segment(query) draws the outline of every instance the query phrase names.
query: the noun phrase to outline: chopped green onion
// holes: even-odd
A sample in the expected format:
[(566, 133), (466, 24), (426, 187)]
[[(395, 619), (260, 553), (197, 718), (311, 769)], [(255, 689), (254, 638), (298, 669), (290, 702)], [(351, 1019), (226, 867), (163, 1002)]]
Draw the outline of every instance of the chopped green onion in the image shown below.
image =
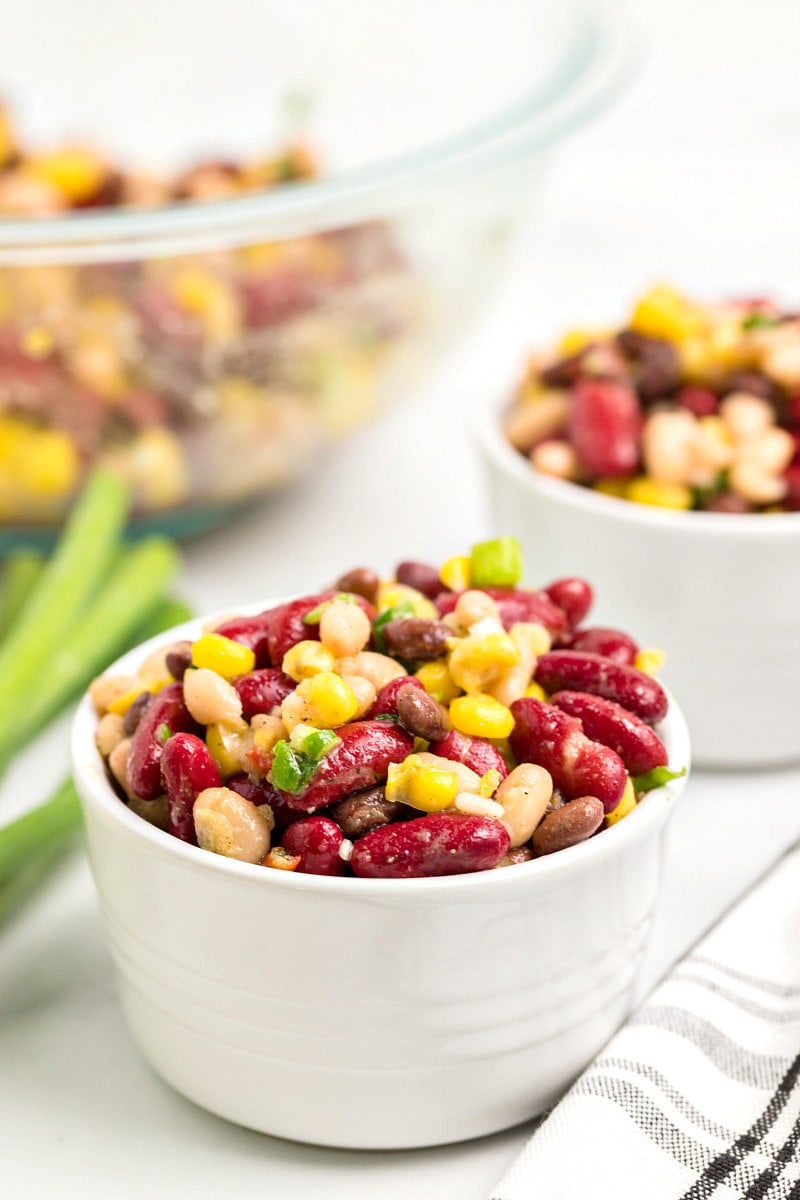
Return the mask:
[(638, 794), (647, 792), (686, 775), (687, 771), (685, 767), (678, 771), (673, 771), (665, 766), (658, 766), (647, 772), (634, 777), (631, 781), (635, 792)]
[(282, 739), (276, 743), (270, 777), (272, 783), (277, 789), (295, 795), (305, 789), (317, 765), (300, 752), (296, 751), (287, 741)]
[(308, 757), (313, 763), (317, 763), (341, 742), (341, 738), (331, 729), (316, 729), (306, 735), (302, 743), (302, 753)]
[(319, 624), (322, 614), (329, 605), (335, 601), (339, 601), (349, 603), (358, 603), (357, 597), (351, 593), (339, 593), (330, 599), (322, 602), (302, 617), (303, 623), (309, 625)]
[(384, 653), (386, 649), (384, 627), (392, 620), (414, 616), (414, 607), (411, 601), (404, 600), (382, 611), (374, 620), (372, 624), (374, 646), (379, 652)]
[(779, 319), (759, 312), (755, 312), (748, 315), (742, 322), (742, 329), (749, 330), (764, 328), (772, 328), (780, 323)]
[(166, 743), (172, 735), (172, 730), (168, 723), (162, 722), (158, 727), (156, 731), (156, 740), (162, 745)]
[(511, 536), (503, 536), (473, 545), (470, 557), (470, 583), (474, 588), (497, 587), (513, 587), (523, 578), (523, 563), (521, 547), (517, 539)]

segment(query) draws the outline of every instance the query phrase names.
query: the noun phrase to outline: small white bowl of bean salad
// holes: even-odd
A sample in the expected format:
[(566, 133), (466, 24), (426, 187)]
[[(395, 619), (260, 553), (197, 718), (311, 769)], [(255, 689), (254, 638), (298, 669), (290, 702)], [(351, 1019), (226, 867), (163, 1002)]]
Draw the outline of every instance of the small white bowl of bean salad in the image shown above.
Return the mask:
[(662, 834), (690, 767), (684, 716), (656, 677), (660, 655), (625, 630), (591, 624), (593, 589), (583, 577), (563, 576), (536, 590), (523, 585), (519, 543), (503, 535), (435, 567), (407, 559), (387, 578), (358, 565), (317, 594), (270, 602), (179, 626), (125, 655), (92, 685), (74, 718), (73, 775), (83, 802), (91, 861), (126, 1016), (142, 1052), (156, 1071), (186, 1097), (228, 1120), (278, 1136), (337, 1147), (398, 1149), (466, 1140), (512, 1126), (549, 1106), (631, 1011), (659, 888)]
[(800, 568), (800, 315), (768, 299), (700, 303), (660, 284), (643, 295), (619, 328), (569, 330), (555, 347), (534, 353), (521, 371), (512, 394), (478, 417), (478, 445), (486, 466), (493, 523), (519, 538), (529, 560), (545, 575), (557, 575), (577, 560), (598, 588), (597, 618), (617, 622), (667, 650), (663, 679), (681, 699), (691, 731), (695, 764), (715, 768), (769, 768), (800, 762), (797, 726), (797, 680), (800, 675), (800, 611), (796, 602)]

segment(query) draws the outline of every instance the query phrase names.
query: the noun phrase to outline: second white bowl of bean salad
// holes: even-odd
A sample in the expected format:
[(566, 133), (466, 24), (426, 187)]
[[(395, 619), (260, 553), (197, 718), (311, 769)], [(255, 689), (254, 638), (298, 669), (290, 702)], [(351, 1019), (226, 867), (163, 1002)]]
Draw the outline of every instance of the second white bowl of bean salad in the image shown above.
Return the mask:
[(183, 625), (127, 654), (94, 684), (80, 705), (73, 731), (73, 770), (84, 805), (91, 861), (128, 1021), (147, 1060), (177, 1091), (229, 1120), (279, 1136), (341, 1147), (394, 1148), (440, 1144), (490, 1133), (526, 1119), (551, 1103), (630, 1012), (658, 892), (662, 834), (689, 767), (689, 740), (681, 712), (653, 675), (657, 656), (626, 633), (587, 624), (593, 589), (583, 578), (563, 577), (536, 591), (522, 586), (519, 546), (502, 536), (434, 568), (407, 560), (389, 580), (362, 566), (349, 571), (325, 591)]
[(800, 568), (800, 317), (765, 299), (702, 305), (661, 284), (642, 297), (620, 329), (570, 331), (556, 348), (534, 353), (511, 397), (479, 415), (477, 441), (486, 466), (493, 522), (519, 537), (528, 559), (545, 575), (558, 575), (578, 560), (598, 587), (597, 620), (619, 623), (667, 650), (663, 678), (681, 698), (691, 730), (695, 763), (716, 768), (776, 766), (800, 762), (796, 715), (800, 649), (800, 617), (796, 600)]

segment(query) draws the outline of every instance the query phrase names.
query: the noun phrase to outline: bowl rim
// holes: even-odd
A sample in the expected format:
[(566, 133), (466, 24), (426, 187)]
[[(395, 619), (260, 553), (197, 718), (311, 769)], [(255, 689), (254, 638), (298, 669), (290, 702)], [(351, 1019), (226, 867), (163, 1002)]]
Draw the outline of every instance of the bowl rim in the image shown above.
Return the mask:
[(613, 0), (563, 0), (569, 16), (565, 47), (547, 74), (531, 91), (499, 112), (416, 149), (373, 162), (366, 166), (264, 192), (196, 204), (184, 201), (146, 210), (108, 208), (73, 212), (52, 218), (0, 218), (0, 248), (3, 262), (37, 261), (36, 251), (51, 258), (61, 249), (60, 261), (93, 261), (108, 254), (91, 242), (111, 242), (119, 255), (127, 243), (129, 254), (142, 239), (194, 234), (198, 238), (212, 226), (218, 239), (221, 230), (239, 234), (256, 223), (262, 236), (331, 226), (331, 209), (346, 208), (349, 221), (354, 211), (375, 212), (386, 199), (393, 208), (399, 202), (405, 188), (453, 174), (456, 179), (477, 168), (502, 165), (546, 147), (595, 115), (616, 96), (631, 74), (634, 62), (634, 41), (630, 22)]
[(537, 471), (510, 443), (503, 432), (501, 419), (512, 402), (509, 391), (488, 405), (485, 401), (471, 405), (468, 421), (473, 444), (483, 459), (504, 476), (509, 477), (524, 491), (574, 510), (576, 514), (603, 518), (632, 526), (656, 529), (668, 529), (686, 536), (750, 539), (761, 542), (766, 537), (795, 542), (800, 536), (800, 511), (763, 514), (740, 514), (674, 510), (655, 507), (608, 495), (569, 481), (547, 476)]
[[(686, 767), (685, 775), (649, 792), (627, 817), (584, 842), (551, 855), (496, 870), (448, 876), (402, 879), (368, 879), (356, 877), (331, 877), (274, 870), (219, 855), (185, 843), (133, 813), (112, 789), (93, 736), (99, 719), (87, 691), (80, 700), (72, 722), (70, 740), (72, 771), (82, 806), (152, 852), (183, 867), (235, 879), (261, 887), (284, 887), (350, 898), (358, 896), (375, 900), (438, 894), (441, 898), (463, 890), (508, 888), (516, 884), (547, 885), (549, 881), (561, 882), (588, 869), (662, 828), (692, 771), (689, 734), (682, 711), (671, 694), (669, 710), (660, 727), (666, 726), (671, 761)], [(233, 610), (227, 609), (187, 621), (150, 639), (121, 656), (102, 673), (126, 673), (155, 649), (171, 642), (197, 636), (208, 623), (230, 617)], [(291, 596), (235, 606), (236, 615), (253, 615), (297, 597)]]

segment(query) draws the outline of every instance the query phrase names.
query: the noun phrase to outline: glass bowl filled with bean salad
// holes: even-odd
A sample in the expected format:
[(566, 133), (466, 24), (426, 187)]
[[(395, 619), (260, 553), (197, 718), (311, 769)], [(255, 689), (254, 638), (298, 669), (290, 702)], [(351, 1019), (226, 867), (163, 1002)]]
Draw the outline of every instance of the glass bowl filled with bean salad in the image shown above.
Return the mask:
[(195, 637), (159, 647), (133, 674), (105, 674), (89, 690), (99, 718), (96, 739), (114, 787), (129, 808), (173, 836), (209, 851), (281, 871), (378, 878), (415, 878), (464, 873), (517, 864), (575, 846), (628, 816), (647, 792), (678, 777), (656, 728), (668, 713), (668, 696), (654, 676), (664, 655), (638, 646), (626, 631), (585, 624), (593, 596), (587, 580), (566, 577), (538, 591), (517, 588), (523, 570), (517, 540), (506, 536), (475, 545), (469, 555), (453, 557), (439, 569), (414, 561), (403, 562), (388, 582), (366, 567), (350, 570), (326, 591), (283, 603), (252, 616), (229, 618)]
[(84, 809), (90, 858), (127, 1021), (147, 1061), (179, 1092), (218, 1115), (263, 1132), (324, 1145), (376, 1149), (434, 1145), (480, 1136), (517, 1123), (550, 1105), (628, 1015), (634, 1004), (660, 886), (663, 832), (686, 778), (690, 745), (681, 711), (655, 678), (660, 652), (639, 647), (628, 632), (587, 622), (593, 590), (583, 578), (563, 577), (536, 591), (522, 586), (519, 546), (503, 536), (435, 567), (408, 560), (388, 579), (365, 567), (352, 568), (323, 591), (181, 626), (125, 656), (94, 684), (80, 704), (72, 734), (73, 771)]

